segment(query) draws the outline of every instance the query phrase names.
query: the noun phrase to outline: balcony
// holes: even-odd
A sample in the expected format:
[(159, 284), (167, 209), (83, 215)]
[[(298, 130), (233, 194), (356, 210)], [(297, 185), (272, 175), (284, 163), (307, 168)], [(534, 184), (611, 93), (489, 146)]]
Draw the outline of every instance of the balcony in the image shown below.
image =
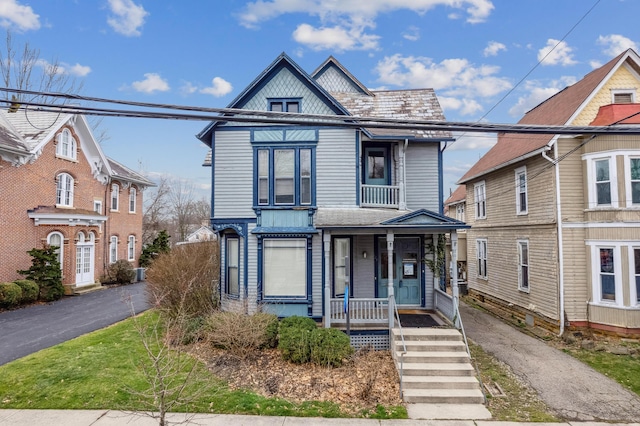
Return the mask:
[(399, 208), (400, 202), (400, 186), (376, 185), (367, 185), (363, 184), (361, 187), (361, 207), (368, 207), (393, 208)]

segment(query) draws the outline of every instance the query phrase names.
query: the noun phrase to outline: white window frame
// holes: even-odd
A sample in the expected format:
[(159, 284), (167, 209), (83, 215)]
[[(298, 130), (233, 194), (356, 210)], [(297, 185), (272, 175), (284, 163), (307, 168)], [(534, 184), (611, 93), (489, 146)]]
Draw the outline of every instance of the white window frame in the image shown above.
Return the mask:
[(636, 208), (640, 207), (640, 203), (633, 203), (632, 196), (632, 185), (634, 182), (640, 184), (640, 180), (632, 181), (631, 174), (631, 160), (640, 160), (640, 153), (637, 154), (625, 155), (624, 159), (625, 165), (625, 183), (626, 203), (626, 207), (629, 208), (636, 207)]
[(486, 186), (485, 181), (481, 181), (474, 184), (474, 195), (475, 217), (477, 219), (486, 219)]
[(51, 240), (53, 236), (59, 236), (60, 240), (60, 244), (57, 249), (56, 252), (60, 266), (61, 271), (63, 269), (64, 253), (63, 246), (64, 248), (64, 236), (61, 232), (55, 231), (50, 233), (49, 233), (47, 237), (47, 243), (50, 247), (52, 245)]
[(137, 192), (136, 188), (132, 186), (129, 190), (129, 213), (135, 213), (136, 211), (136, 200)]
[[(528, 215), (528, 188), (527, 173), (526, 166), (524, 166), (519, 168), (515, 169), (515, 181), (516, 203), (516, 215)], [(520, 180), (521, 176), (524, 176), (524, 189)], [(524, 195), (524, 206), (522, 206), (522, 199), (521, 195)]]
[[(610, 153), (607, 155), (602, 153), (598, 153), (594, 155), (583, 156), (583, 159), (587, 161), (588, 196), (588, 209), (602, 209), (619, 208), (617, 179), (616, 153)], [(610, 204), (598, 204), (597, 199), (596, 162), (602, 160), (608, 160), (609, 164), (609, 183), (611, 202)]]
[(456, 214), (455, 212), (456, 220), (458, 220), (464, 222), (465, 220), (465, 204), (463, 203), (458, 203), (460, 204), (456, 204), (455, 209), (456, 207)]
[(102, 200), (94, 200), (94, 211), (99, 214), (102, 214), (102, 210), (103, 205)]
[(615, 100), (615, 96), (617, 95), (626, 94), (630, 94), (631, 96), (631, 103), (635, 103), (636, 101), (636, 90), (634, 89), (612, 89), (611, 92), (611, 104), (616, 104)]
[[(488, 243), (486, 238), (477, 238), (476, 241), (476, 275), (479, 279), (488, 280), (488, 275), (487, 271), (488, 267), (487, 253)], [(484, 267), (480, 267), (480, 262), (483, 262)]]
[[(640, 246), (636, 245), (631, 245), (628, 250), (629, 256), (628, 262), (629, 268), (630, 302), (631, 307), (640, 307), (640, 295), (637, 288), (636, 283), (636, 279), (640, 277), (640, 273), (636, 274), (636, 266), (634, 254), (635, 249), (636, 250), (640, 251)], [(640, 263), (638, 266), (640, 267)]]
[(75, 182), (73, 176), (64, 172), (57, 175), (56, 180), (56, 205), (66, 207), (73, 207), (74, 199), (74, 186)]
[(56, 146), (56, 155), (62, 157), (76, 161), (77, 157), (77, 143), (70, 130), (65, 128), (56, 137), (57, 141)]
[[(623, 306), (622, 272), (621, 257), (621, 244), (618, 242), (608, 242), (599, 241), (587, 243), (591, 246), (591, 265), (592, 297), (593, 303), (604, 306)], [(614, 282), (615, 300), (602, 299), (601, 279), (600, 262), (600, 249), (612, 249), (614, 258), (613, 266), (614, 270), (613, 274), (614, 278)]]
[(113, 211), (118, 211), (119, 207), (119, 195), (120, 187), (119, 185), (114, 183), (111, 187), (111, 192), (110, 196), (111, 202), (110, 210)]
[(110, 237), (109, 250), (109, 263), (115, 263), (118, 259), (117, 253), (118, 237), (116, 236), (112, 236)]
[[(517, 240), (518, 252), (518, 289), (523, 292), (530, 293), (530, 259), (529, 240)], [(523, 260), (523, 247), (526, 247), (527, 258)], [(525, 276), (523, 270), (526, 266), (526, 286), (523, 285)]]
[(131, 234), (128, 238), (128, 242), (127, 251), (128, 256), (127, 260), (130, 261), (134, 261), (135, 259), (135, 236)]

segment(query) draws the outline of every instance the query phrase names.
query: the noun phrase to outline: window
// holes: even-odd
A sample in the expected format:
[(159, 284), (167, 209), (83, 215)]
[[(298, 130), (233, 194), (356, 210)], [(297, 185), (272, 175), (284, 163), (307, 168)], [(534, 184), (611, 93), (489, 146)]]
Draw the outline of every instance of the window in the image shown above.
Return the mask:
[(258, 148), (257, 153), (257, 201), (259, 205), (311, 205), (313, 188), (312, 177), (312, 148), (289, 148), (285, 149), (275, 148)]
[(516, 214), (521, 215), (527, 214), (528, 210), (527, 195), (527, 186), (526, 167), (522, 167), (515, 170), (516, 188)]
[(264, 239), (263, 258), (263, 294), (265, 298), (276, 297), (306, 297), (307, 287), (307, 239), (283, 239)]
[(128, 257), (128, 261), (132, 261), (135, 260), (135, 236), (131, 235), (128, 238), (128, 244), (127, 249)]
[[(640, 158), (636, 158), (630, 157), (628, 166), (629, 174), (629, 187), (627, 191), (627, 206), (631, 208), (631, 205), (640, 205)], [(628, 204), (630, 200), (631, 204)]]
[(529, 292), (529, 245), (528, 241), (518, 241), (518, 288), (522, 291)]
[(131, 213), (135, 213), (136, 209), (136, 198), (137, 192), (135, 187), (130, 187), (129, 192), (129, 212)]
[(487, 279), (487, 239), (476, 239), (477, 271), (477, 276), (483, 279)]
[(300, 113), (300, 100), (269, 100), (269, 111), (279, 112)]
[(599, 273), (600, 295), (600, 300), (605, 301), (616, 301), (615, 277), (614, 256), (614, 248), (599, 248)]
[(63, 236), (60, 232), (51, 232), (47, 237), (47, 244), (52, 247), (56, 247), (55, 252), (57, 256), (57, 259), (60, 264), (61, 270), (63, 267)]
[[(632, 274), (631, 287), (631, 305), (640, 305), (640, 248), (632, 248), (633, 264), (631, 267)], [(635, 295), (632, 293), (635, 288)]]
[(73, 206), (73, 200), (74, 180), (72, 176), (66, 173), (62, 173), (57, 176), (57, 193), (56, 204), (60, 206), (65, 206), (69, 207)]
[(225, 273), (226, 287), (226, 294), (239, 295), (239, 239), (236, 237), (227, 237), (226, 242), (226, 269)]
[(94, 200), (94, 211), (100, 214), (102, 214), (102, 201), (100, 200)]
[(463, 221), (464, 223), (465, 219), (465, 204), (461, 203), (456, 205), (456, 220)]
[(635, 95), (634, 90), (612, 90), (612, 103), (617, 104), (627, 104), (635, 102)]
[(595, 171), (596, 193), (596, 201), (597, 205), (611, 205), (611, 183), (609, 165), (610, 160), (608, 159), (595, 160)]
[(65, 129), (57, 135), (56, 155), (64, 157), (75, 160), (77, 155), (77, 144), (71, 133), (69, 129)]
[(119, 185), (117, 184), (112, 184), (111, 191), (111, 210), (116, 211), (118, 210), (119, 194)]
[(110, 240), (109, 249), (109, 262), (114, 264), (117, 260), (117, 251), (118, 237), (116, 236), (111, 236)]
[(482, 219), (486, 218), (486, 198), (485, 181), (474, 184), (474, 191), (475, 213), (475, 219)]
[(345, 290), (350, 284), (350, 238), (334, 238), (333, 243), (333, 254), (334, 252), (333, 261), (334, 270), (333, 285), (333, 296), (335, 297), (344, 296)]

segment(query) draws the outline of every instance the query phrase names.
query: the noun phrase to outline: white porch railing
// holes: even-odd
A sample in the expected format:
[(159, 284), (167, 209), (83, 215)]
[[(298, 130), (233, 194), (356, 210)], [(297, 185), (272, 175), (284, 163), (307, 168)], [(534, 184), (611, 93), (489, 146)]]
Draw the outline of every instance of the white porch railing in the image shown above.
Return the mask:
[(363, 184), (361, 187), (361, 206), (366, 207), (379, 207), (398, 208), (400, 201), (400, 186), (374, 185), (367, 185)]
[[(355, 325), (368, 325), (379, 324), (388, 326), (388, 298), (351, 298), (349, 304), (350, 320), (350, 324)], [(332, 298), (330, 301), (330, 324), (346, 324), (346, 314), (344, 311), (344, 298)]]

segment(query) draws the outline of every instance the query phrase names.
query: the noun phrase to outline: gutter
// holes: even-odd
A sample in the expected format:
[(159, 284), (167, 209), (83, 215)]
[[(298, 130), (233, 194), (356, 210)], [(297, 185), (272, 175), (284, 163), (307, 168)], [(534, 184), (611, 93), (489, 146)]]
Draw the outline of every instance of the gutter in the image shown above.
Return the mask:
[(554, 158), (558, 160), (558, 155), (557, 138), (554, 138), (545, 148), (541, 154), (543, 158), (554, 164), (556, 184), (556, 196), (557, 226), (558, 249), (559, 271), (559, 315), (560, 325), (559, 336), (563, 335), (565, 329), (564, 300), (564, 258), (562, 225), (560, 180), (559, 169), (558, 164), (555, 160), (548, 157), (547, 152), (553, 148), (554, 154)]

